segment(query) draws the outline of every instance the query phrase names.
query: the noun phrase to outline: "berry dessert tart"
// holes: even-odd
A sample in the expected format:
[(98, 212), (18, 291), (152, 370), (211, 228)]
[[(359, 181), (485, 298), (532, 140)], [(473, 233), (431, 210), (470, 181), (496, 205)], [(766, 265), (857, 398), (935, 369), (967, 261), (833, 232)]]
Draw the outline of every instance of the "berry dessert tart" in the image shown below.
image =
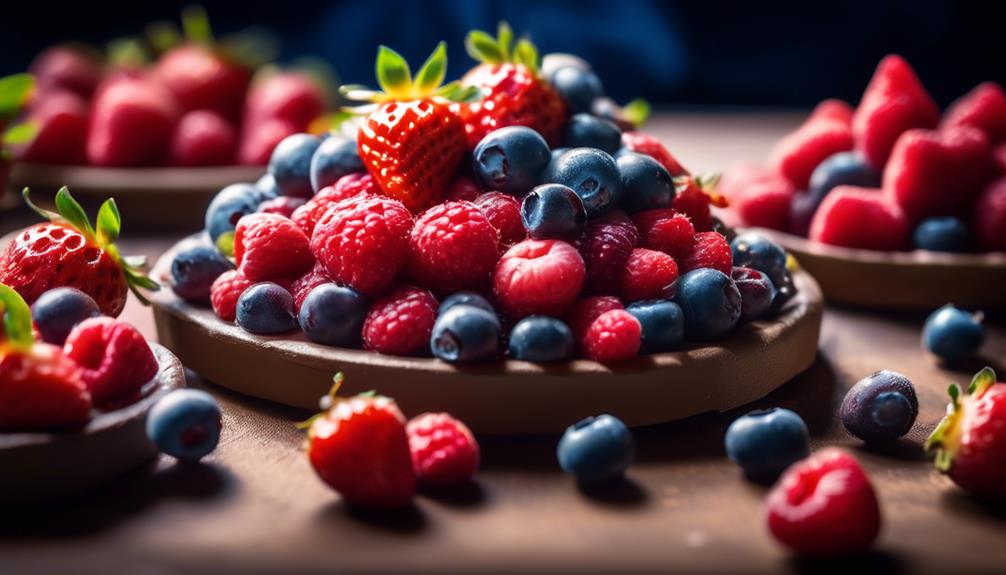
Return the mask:
[(720, 191), (731, 204), (724, 217), (735, 225), (770, 229), (772, 237), (792, 252), (821, 285), (827, 298), (846, 303), (897, 308), (930, 308), (951, 301), (967, 307), (1004, 308), (1006, 300), (989, 287), (1006, 280), (1006, 92), (995, 82), (982, 83), (941, 113), (906, 60), (891, 54), (881, 61), (856, 110), (841, 100), (822, 101), (800, 127), (777, 142), (764, 165), (744, 164), (733, 167), (723, 175)]
[[(819, 290), (808, 274), (790, 269), (785, 251), (761, 234), (734, 236), (712, 217), (716, 178), (691, 175), (658, 140), (636, 129), (638, 105), (591, 107), (602, 96), (600, 82), (586, 64), (539, 68), (537, 49), (525, 38), (514, 44), (511, 29), (502, 23), (496, 38), (476, 30), (465, 43), (478, 64), (458, 81), (445, 84), (446, 46), (441, 43), (415, 74), (397, 52), (382, 46), (377, 54), (378, 93), (355, 85), (342, 88), (359, 116), (355, 136), (295, 134), (281, 141), (272, 154), (268, 171), (280, 194), (274, 199), (255, 184), (233, 184), (220, 191), (205, 213), (205, 231), (180, 243), (160, 260), (153, 274), (173, 288), (154, 298), (160, 340), (206, 378), (245, 393), (309, 409), (327, 389), (332, 372), (345, 371), (350, 394), (376, 388), (394, 397), (406, 412), (450, 411), (481, 432), (560, 431), (566, 422), (604, 411), (617, 412), (632, 426), (733, 407), (757, 399), (806, 368), (815, 358), (821, 311)], [(632, 393), (612, 393), (620, 386), (632, 386)]]

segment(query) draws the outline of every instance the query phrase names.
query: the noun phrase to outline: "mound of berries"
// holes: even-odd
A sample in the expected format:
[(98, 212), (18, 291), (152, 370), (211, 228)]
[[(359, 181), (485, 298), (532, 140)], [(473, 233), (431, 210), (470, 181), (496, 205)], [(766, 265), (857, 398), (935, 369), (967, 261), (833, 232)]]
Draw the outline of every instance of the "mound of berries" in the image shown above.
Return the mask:
[(839, 100), (827, 100), (818, 105), (801, 127), (775, 144), (765, 165), (736, 165), (724, 175), (722, 189), (739, 224), (781, 230), (827, 244), (860, 249), (890, 251), (914, 249), (945, 252), (1006, 251), (1006, 182), (1001, 159), (1006, 153), (1006, 94), (996, 82), (982, 83), (941, 113), (907, 61), (896, 55), (888, 55), (879, 64), (856, 109)]
[(479, 64), (459, 81), (445, 84), (447, 53), (442, 43), (415, 72), (395, 50), (381, 46), (377, 58), (378, 92), (351, 85), (342, 90), (361, 118), (354, 139), (345, 129), (320, 136), (295, 134), (283, 139), (271, 154), (268, 174), (257, 184), (230, 184), (213, 199), (205, 217), (208, 241), (176, 252), (188, 273), (173, 273), (172, 287), (180, 297), (197, 304), (211, 303), (217, 315), (254, 333), (276, 335), (300, 330), (311, 342), (398, 355), (431, 355), (449, 362), (489, 361), (505, 357), (536, 362), (565, 361), (580, 356), (608, 363), (675, 349), (685, 340), (716, 340), (744, 323), (774, 313), (794, 291), (783, 251), (763, 237), (746, 237), (732, 245), (715, 227), (711, 206), (724, 204), (714, 188), (717, 178), (691, 176), (659, 141), (635, 128), (638, 104), (622, 108), (603, 98), (599, 80), (586, 64), (540, 68), (536, 47), (524, 38), (514, 44), (512, 31), (503, 23), (495, 38), (484, 32), (472, 31), (465, 45)]

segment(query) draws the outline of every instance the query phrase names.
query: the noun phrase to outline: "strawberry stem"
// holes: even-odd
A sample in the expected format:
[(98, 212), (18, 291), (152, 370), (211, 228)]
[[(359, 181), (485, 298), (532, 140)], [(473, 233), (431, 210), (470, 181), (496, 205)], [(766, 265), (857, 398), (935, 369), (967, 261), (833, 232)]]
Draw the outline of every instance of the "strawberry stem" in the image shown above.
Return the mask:
[(33, 89), (35, 84), (33, 76), (23, 73), (7, 76), (0, 79), (0, 121), (6, 121), (18, 115), (26, 102)]
[(19, 350), (27, 350), (33, 345), (34, 341), (32, 330), (32, 321), (30, 308), (23, 298), (13, 288), (0, 283), (0, 313), (2, 313), (3, 327), (10, 345)]

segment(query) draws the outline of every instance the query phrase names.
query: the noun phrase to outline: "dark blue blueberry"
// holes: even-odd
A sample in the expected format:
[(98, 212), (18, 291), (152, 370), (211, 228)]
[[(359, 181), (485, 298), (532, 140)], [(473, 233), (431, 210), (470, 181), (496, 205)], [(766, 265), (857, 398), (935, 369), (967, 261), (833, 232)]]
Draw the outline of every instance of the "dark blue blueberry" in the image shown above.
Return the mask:
[(626, 119), (624, 109), (614, 100), (608, 97), (603, 96), (594, 100), (591, 106), (590, 112), (596, 116), (610, 121), (614, 123), (624, 130), (633, 129), (633, 124)]
[(550, 163), (553, 162), (563, 154), (570, 150), (568, 149), (570, 148), (561, 147), (552, 149), (551, 154)]
[(458, 291), (444, 298), (439, 305), (437, 311), (437, 316), (442, 315), (456, 305), (468, 305), (483, 309), (488, 312), (495, 314), (495, 311), (492, 305), (484, 296), (472, 291)]
[(840, 417), (845, 428), (853, 435), (866, 442), (887, 442), (892, 441), (906, 434), (915, 422), (918, 412), (918, 402), (914, 386), (908, 378), (897, 372), (884, 370), (875, 373), (857, 382), (847, 393), (840, 408)]
[(297, 328), (297, 320), (295, 315), (293, 298), (288, 291), (275, 283), (269, 282), (262, 282), (254, 285), (246, 289), (238, 299), (236, 311), (236, 323), (248, 332), (256, 334), (278, 334), (292, 331)]
[(831, 190), (841, 185), (846, 185), (870, 188), (878, 188), (881, 183), (881, 174), (867, 163), (865, 159), (858, 152), (840, 152), (829, 157), (819, 164), (811, 175), (808, 191), (808, 195), (814, 199), (815, 209)]
[(308, 198), (312, 197), (311, 173), (312, 157), (323, 141), (316, 136), (304, 133), (298, 133), (287, 137), (280, 141), (273, 150), (268, 167), (268, 173), (274, 177), (276, 184), (281, 195)]
[(147, 435), (160, 451), (181, 460), (196, 461), (209, 454), (217, 447), (222, 426), (222, 413), (217, 401), (206, 392), (194, 389), (181, 389), (172, 392), (161, 399), (152, 407), (147, 417), (146, 426)]
[(434, 356), (448, 362), (475, 362), (492, 360), (498, 357), (502, 330), (499, 320), (495, 314), (475, 306), (463, 304), (457, 304), (438, 316), (431, 335), (431, 350)]
[(934, 217), (922, 221), (914, 231), (914, 244), (917, 249), (944, 252), (968, 252), (970, 241), (970, 235), (967, 228), (961, 220), (953, 217)]
[(731, 276), (740, 292), (742, 301), (741, 322), (747, 322), (762, 317), (771, 309), (776, 295), (776, 289), (766, 274), (753, 268), (739, 267), (734, 267)]
[(258, 198), (260, 203), (268, 200), (277, 198), (280, 194), (274, 178), (271, 174), (266, 173), (257, 180), (254, 187), (259, 191)]
[(753, 411), (737, 419), (728, 427), (725, 437), (725, 446), (728, 457), (741, 467), (750, 479), (767, 483), (775, 481), (786, 468), (809, 455), (809, 433), (806, 425), (800, 416), (790, 410), (779, 408)]
[(767, 274), (770, 280), (777, 285), (784, 283), (783, 275), (786, 271), (787, 256), (784, 250), (777, 244), (765, 236), (755, 232), (745, 232), (734, 238), (731, 244), (734, 266), (752, 268)]
[(679, 305), (669, 300), (646, 300), (634, 302), (625, 309), (638, 320), (642, 328), (642, 351), (648, 354), (668, 352), (677, 349), (680, 345), (684, 337), (684, 315)]
[(549, 79), (552, 85), (564, 100), (567, 105), (568, 112), (572, 114), (591, 112), (591, 108), (594, 100), (602, 96), (604, 92), (601, 81), (594, 72), (573, 66), (564, 66), (553, 72)]
[(533, 129), (522, 126), (510, 126), (490, 132), (476, 146), (473, 153), (473, 171), (478, 184), (485, 192), (493, 190), (520, 196), (526, 193), (539, 183), (542, 173), (551, 160), (551, 154), (548, 145), (542, 136)]
[(565, 472), (575, 476), (578, 481), (585, 484), (595, 484), (620, 479), (635, 458), (635, 444), (631, 432), (621, 420), (611, 415), (602, 415), (588, 417), (567, 428), (557, 446), (557, 456), (560, 466)]
[(175, 294), (189, 302), (204, 305), (209, 304), (211, 284), (222, 274), (233, 268), (231, 262), (220, 253), (215, 247), (203, 244), (196, 244), (177, 252), (171, 264), (171, 287)]
[(587, 113), (578, 113), (569, 119), (564, 129), (562, 141), (563, 145), (570, 148), (595, 148), (610, 154), (615, 154), (621, 147), (621, 130), (611, 121)]
[(587, 61), (580, 57), (569, 53), (551, 53), (546, 55), (542, 58), (541, 65), (541, 74), (547, 81), (551, 82), (556, 72), (561, 69), (567, 67), (574, 67), (583, 70), (591, 70), (591, 66)]
[(609, 210), (619, 203), (621, 195), (621, 177), (616, 162), (608, 153), (592, 148), (573, 148), (550, 163), (543, 174), (543, 182), (562, 184), (574, 190), (583, 202), (589, 217), (593, 217)]
[(569, 187), (559, 184), (544, 184), (535, 188), (522, 199), (520, 210), (522, 222), (529, 235), (535, 239), (558, 238), (568, 237), (582, 229), (587, 220), (586, 210), (580, 197)]
[(772, 305), (769, 311), (773, 313), (779, 310), (789, 301), (795, 296), (798, 291), (789, 270), (784, 270), (778, 283), (770, 278), (775, 289), (775, 296), (773, 300)]
[(101, 316), (101, 312), (95, 301), (88, 295), (78, 289), (67, 287), (61, 287), (45, 291), (31, 306), (32, 319), (43, 341), (61, 347), (74, 326), (88, 318)]
[(214, 244), (222, 233), (234, 231), (238, 220), (245, 215), (256, 212), (261, 199), (262, 194), (253, 184), (239, 183), (229, 185), (216, 194), (210, 203), (205, 214), (205, 227)]
[(976, 353), (983, 343), (985, 336), (984, 329), (981, 323), (982, 317), (981, 313), (973, 315), (950, 304), (948, 304), (931, 313), (924, 324), (922, 340), (925, 347), (932, 353), (949, 363), (956, 363), (967, 359)]
[(709, 268), (700, 268), (687, 273), (677, 280), (674, 301), (681, 307), (685, 322), (685, 337), (690, 340), (712, 340), (729, 333), (737, 324), (740, 318), (742, 306), (741, 294), (731, 278), (719, 271)]
[(312, 189), (316, 193), (323, 188), (333, 184), (339, 179), (346, 175), (364, 171), (365, 167), (358, 153), (357, 141), (337, 135), (333, 135), (324, 139), (315, 151), (310, 164), (310, 181)]
[(627, 212), (632, 213), (653, 209), (670, 207), (675, 195), (675, 188), (670, 174), (662, 165), (650, 156), (634, 153), (622, 153), (616, 160), (621, 176), (622, 190), (621, 205)]
[(815, 214), (818, 207), (818, 201), (807, 193), (798, 192), (792, 195), (790, 202), (787, 229), (791, 233), (803, 237), (808, 235), (811, 222)]
[(299, 313), (299, 323), (306, 336), (312, 341), (326, 345), (344, 347), (359, 347), (362, 329), (369, 307), (364, 297), (351, 288), (329, 283), (314, 288), (303, 301)]
[(509, 339), (509, 354), (514, 359), (542, 363), (567, 361), (572, 357), (574, 350), (574, 340), (570, 328), (561, 320), (545, 316), (529, 316), (522, 319), (512, 328)]

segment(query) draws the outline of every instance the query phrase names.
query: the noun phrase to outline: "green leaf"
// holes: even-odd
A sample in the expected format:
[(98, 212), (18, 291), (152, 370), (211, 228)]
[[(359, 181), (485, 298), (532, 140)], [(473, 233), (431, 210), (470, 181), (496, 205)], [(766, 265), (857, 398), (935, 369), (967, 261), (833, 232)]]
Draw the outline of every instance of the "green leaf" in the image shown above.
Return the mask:
[(121, 225), (121, 217), (114, 198), (108, 198), (101, 206), (99, 210), (96, 222), (97, 226), (97, 237), (99, 245), (105, 245), (114, 243), (119, 236)]
[(949, 386), (947, 391), (951, 399), (951, 402), (956, 409), (956, 405), (957, 407), (960, 391), (957, 385), (952, 383)]
[(0, 283), (0, 313), (2, 313), (3, 327), (8, 340), (18, 349), (25, 349), (30, 348), (34, 341), (30, 308), (23, 298), (13, 288)]
[(388, 47), (380, 45), (376, 63), (376, 74), (380, 87), (389, 95), (399, 94), (407, 90), (412, 84), (409, 66), (405, 60), (399, 53)]
[(134, 69), (141, 68), (146, 64), (149, 59), (146, 51), (140, 41), (133, 37), (117, 38), (108, 43), (107, 48), (108, 60), (114, 67)]
[(626, 104), (622, 109), (622, 114), (624, 118), (638, 128), (644, 125), (650, 114), (651, 110), (650, 104), (645, 99), (637, 98)]
[(23, 73), (7, 76), (0, 79), (0, 120), (5, 120), (15, 116), (19, 113), (34, 86), (34, 78), (29, 74)]
[(186, 38), (190, 41), (203, 44), (212, 44), (214, 40), (206, 10), (202, 6), (196, 5), (192, 5), (184, 8), (182, 12), (182, 25), (184, 32)]
[(438, 88), (442, 83), (446, 75), (447, 55), (445, 42), (440, 42), (433, 52), (425, 62), (417, 73), (414, 83), (414, 87), (419, 93), (424, 94), (432, 92)]
[(146, 36), (149, 44), (153, 47), (155, 51), (162, 54), (179, 45), (182, 41), (182, 37), (176, 25), (170, 22), (161, 22), (150, 23), (146, 28)]
[(5, 131), (2, 137), (2, 144), (23, 144), (29, 142), (34, 139), (38, 132), (39, 125), (34, 122), (24, 122), (12, 126)]
[(36, 205), (30, 198), (30, 189), (26, 186), (22, 191), (22, 197), (28, 207), (33, 211), (44, 219), (50, 221), (61, 221), (62, 217), (58, 214), (42, 208)]
[(81, 206), (72, 196), (65, 185), (56, 194), (55, 202), (58, 214), (76, 229), (85, 235), (89, 239), (95, 237), (94, 230), (89, 221), (86, 214)]
[(476, 86), (464, 85), (457, 81), (455, 81), (442, 86), (436, 93), (437, 96), (453, 102), (471, 102), (479, 100), (483, 94)]
[(270, 30), (258, 25), (224, 37), (216, 45), (217, 50), (230, 60), (250, 69), (258, 68), (276, 60), (280, 51), (280, 42), (277, 36)]
[(526, 38), (522, 38), (517, 43), (513, 60), (515, 63), (522, 64), (528, 68), (534, 73), (538, 73), (540, 64), (539, 59), (539, 55), (537, 49), (531, 41)]
[(219, 235), (216, 244), (218, 251), (226, 257), (231, 258), (234, 254), (234, 242), (235, 234), (232, 230)]
[(996, 383), (997, 378), (994, 370), (990, 367), (986, 366), (973, 377), (968, 389), (968, 394), (979, 397), (984, 394), (987, 389)]
[(498, 45), (496, 40), (486, 32), (479, 30), (473, 30), (467, 36), (465, 40), (465, 47), (468, 54), (474, 59), (483, 63), (498, 64), (505, 62), (505, 56)]
[(499, 48), (502, 53), (504, 61), (511, 61), (511, 54), (510, 54), (513, 43), (513, 33), (512, 29), (506, 21), (500, 21), (497, 30), (497, 43)]

